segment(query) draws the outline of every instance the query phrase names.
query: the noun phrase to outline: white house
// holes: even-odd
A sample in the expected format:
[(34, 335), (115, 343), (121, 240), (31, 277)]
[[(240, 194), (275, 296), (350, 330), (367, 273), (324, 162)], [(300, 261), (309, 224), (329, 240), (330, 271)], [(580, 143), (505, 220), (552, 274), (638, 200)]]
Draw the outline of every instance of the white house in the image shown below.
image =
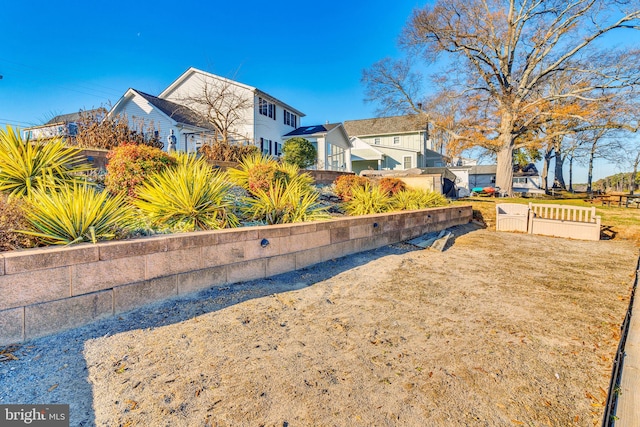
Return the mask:
[(205, 117), (216, 118), (228, 132), (228, 140), (239, 143), (250, 143), (258, 145), (263, 153), (277, 156), (281, 154), (282, 139), (284, 135), (299, 127), (304, 113), (276, 98), (254, 87), (215, 75), (192, 67), (162, 91), (158, 97), (187, 107)]
[[(23, 137), (26, 139), (48, 139), (58, 137), (73, 138), (77, 133), (78, 128), (77, 123), (83, 112), (75, 112), (56, 116), (43, 125), (25, 128), (23, 131)], [(107, 110), (100, 108), (96, 109), (88, 110), (84, 113), (98, 117), (105, 114)]]
[(320, 170), (330, 170), (352, 172), (352, 155), (351, 153), (352, 145), (342, 123), (326, 124), (322, 125), (308, 126), (300, 127), (282, 136), (284, 141), (294, 137), (301, 137), (307, 139), (313, 144), (317, 151), (317, 156), (316, 165), (312, 168)]
[(433, 141), (429, 136), (428, 123), (423, 115), (405, 115), (397, 116), (345, 121), (344, 126), (354, 145), (352, 153), (353, 168), (356, 173), (366, 169), (382, 170), (404, 170), (413, 168), (436, 167), (446, 166), (446, 158), (435, 150)]
[(120, 98), (109, 112), (109, 116), (126, 116), (129, 122), (130, 129), (138, 132), (153, 129), (156, 133), (162, 143), (163, 141), (165, 152), (168, 148), (167, 138), (172, 130), (176, 138), (176, 149), (180, 151), (193, 152), (197, 150), (207, 138), (212, 138), (214, 134), (214, 128), (200, 115), (187, 107), (168, 100), (159, 98), (134, 89), (128, 89), (126, 93)]

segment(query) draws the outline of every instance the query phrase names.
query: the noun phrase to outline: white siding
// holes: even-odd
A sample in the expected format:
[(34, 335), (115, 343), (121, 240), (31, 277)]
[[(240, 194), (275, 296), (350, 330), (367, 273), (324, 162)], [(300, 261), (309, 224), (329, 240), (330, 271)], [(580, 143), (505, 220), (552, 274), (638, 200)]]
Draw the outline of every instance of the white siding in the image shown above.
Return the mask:
[(152, 128), (158, 131), (160, 140), (164, 145), (163, 151), (168, 151), (167, 137), (172, 129), (178, 138), (178, 142), (177, 146), (180, 147), (179, 129), (175, 127), (175, 122), (169, 118), (152, 105), (146, 99), (136, 94), (133, 98), (125, 99), (118, 109), (115, 113), (119, 115), (126, 115), (128, 120), (130, 129), (139, 132)]
[(228, 97), (227, 107), (233, 108), (239, 104), (246, 104), (248, 108), (238, 109), (239, 119), (235, 121), (234, 126), (229, 130), (238, 135), (236, 138), (239, 142), (250, 141), (256, 141), (256, 136), (254, 130), (254, 114), (255, 102), (253, 91), (242, 85), (237, 85), (230, 81), (226, 81), (218, 79), (212, 76), (195, 72), (171, 91), (164, 94), (163, 98), (177, 103), (186, 105), (193, 109), (206, 115), (205, 108), (197, 103), (187, 101), (191, 98), (203, 98), (205, 85), (213, 90), (224, 91), (233, 94)]

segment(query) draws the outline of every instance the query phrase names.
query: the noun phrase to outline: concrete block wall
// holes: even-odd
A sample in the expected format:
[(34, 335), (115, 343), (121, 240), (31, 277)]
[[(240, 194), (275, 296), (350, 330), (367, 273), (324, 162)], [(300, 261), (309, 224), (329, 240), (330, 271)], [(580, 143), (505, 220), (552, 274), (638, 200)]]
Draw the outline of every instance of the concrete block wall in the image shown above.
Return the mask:
[(0, 253), (0, 345), (8, 345), (75, 327), (157, 301), (223, 284), (262, 278), (303, 268), (314, 264), (410, 239), (426, 233), (469, 222), (472, 217), (471, 205), (333, 219), (319, 222), (242, 228), (158, 236), (133, 240), (85, 244), (66, 247), (52, 247)]

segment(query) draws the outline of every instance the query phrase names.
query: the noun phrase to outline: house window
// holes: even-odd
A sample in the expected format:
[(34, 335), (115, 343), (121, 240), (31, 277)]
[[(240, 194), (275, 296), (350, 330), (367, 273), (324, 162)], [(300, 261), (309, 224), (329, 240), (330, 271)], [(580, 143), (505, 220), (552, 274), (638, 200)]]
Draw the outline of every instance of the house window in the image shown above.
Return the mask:
[(393, 144), (395, 145), (399, 145), (400, 143), (400, 137), (398, 136), (394, 136), (393, 139)]
[(259, 113), (266, 116), (271, 118), (276, 119), (276, 105), (266, 100), (261, 97), (259, 97), (258, 101)]
[(410, 156), (404, 156), (403, 159), (403, 168), (406, 169), (411, 169), (412, 165), (412, 160)]
[(517, 177), (513, 178), (513, 184), (527, 184), (528, 180), (526, 177)]
[(297, 117), (295, 114), (288, 112), (290, 111), (285, 110), (284, 113), (284, 124), (291, 126), (295, 128), (297, 127)]
[(264, 138), (260, 138), (260, 150), (263, 154), (267, 155), (271, 155), (278, 156), (281, 154), (281, 143)]
[(380, 138), (375, 138), (374, 141), (374, 145), (380, 145)]

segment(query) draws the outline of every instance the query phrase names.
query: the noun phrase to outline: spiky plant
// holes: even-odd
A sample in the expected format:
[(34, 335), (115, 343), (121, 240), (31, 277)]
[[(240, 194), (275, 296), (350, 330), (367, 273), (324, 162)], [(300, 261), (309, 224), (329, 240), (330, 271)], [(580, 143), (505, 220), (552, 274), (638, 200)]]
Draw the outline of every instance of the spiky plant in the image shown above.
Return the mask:
[(238, 226), (238, 219), (232, 211), (233, 203), (229, 196), (229, 191), (232, 185), (227, 179), (226, 174), (216, 171), (207, 163), (206, 159), (184, 154), (179, 156), (177, 166), (168, 168), (160, 172), (150, 175), (146, 181), (138, 188), (137, 199), (133, 203), (147, 216), (154, 227), (165, 228), (175, 231), (188, 231), (218, 229)]
[(29, 196), (33, 191), (52, 185), (56, 186), (69, 184), (80, 181), (78, 174), (92, 170), (91, 166), (76, 148), (65, 147), (63, 139), (57, 138), (47, 141), (32, 141), (23, 138), (12, 127), (7, 126), (7, 131), (0, 129), (0, 191), (13, 196)]
[(393, 196), (391, 203), (393, 210), (413, 210), (434, 207), (445, 206), (449, 203), (446, 197), (439, 193), (433, 191), (417, 189), (408, 189), (406, 190), (400, 191)]
[(301, 176), (296, 176), (286, 183), (278, 180), (271, 184), (268, 190), (258, 190), (252, 196), (244, 199), (245, 205), (241, 211), (251, 220), (263, 222), (270, 225), (320, 220), (330, 218), (326, 208), (317, 203), (319, 194), (310, 187), (306, 178)]
[(347, 202), (351, 199), (353, 190), (355, 188), (364, 188), (371, 184), (371, 181), (367, 178), (362, 176), (351, 174), (344, 175), (340, 175), (333, 183), (333, 188), (335, 193), (342, 201)]
[(245, 156), (239, 164), (237, 168), (231, 168), (227, 170), (229, 178), (233, 183), (244, 188), (244, 189), (249, 190), (249, 184), (251, 176), (251, 170), (257, 167), (265, 169), (270, 168), (277, 169), (277, 161), (269, 156), (265, 156), (264, 154), (257, 152), (259, 153), (253, 153)]
[(74, 184), (55, 188), (41, 188), (33, 190), (25, 208), (26, 218), (29, 224), (28, 229), (22, 232), (36, 237), (42, 245), (52, 245), (70, 244), (82, 242), (96, 242), (100, 240), (110, 240), (126, 235), (135, 218), (134, 210), (127, 202), (124, 195), (111, 196), (106, 192), (100, 192), (96, 189), (85, 184)]
[(377, 186), (372, 186), (368, 184), (363, 187), (357, 186), (353, 187), (351, 191), (351, 199), (343, 204), (344, 208), (348, 215), (353, 216), (387, 212), (391, 210), (391, 198), (384, 190)]

